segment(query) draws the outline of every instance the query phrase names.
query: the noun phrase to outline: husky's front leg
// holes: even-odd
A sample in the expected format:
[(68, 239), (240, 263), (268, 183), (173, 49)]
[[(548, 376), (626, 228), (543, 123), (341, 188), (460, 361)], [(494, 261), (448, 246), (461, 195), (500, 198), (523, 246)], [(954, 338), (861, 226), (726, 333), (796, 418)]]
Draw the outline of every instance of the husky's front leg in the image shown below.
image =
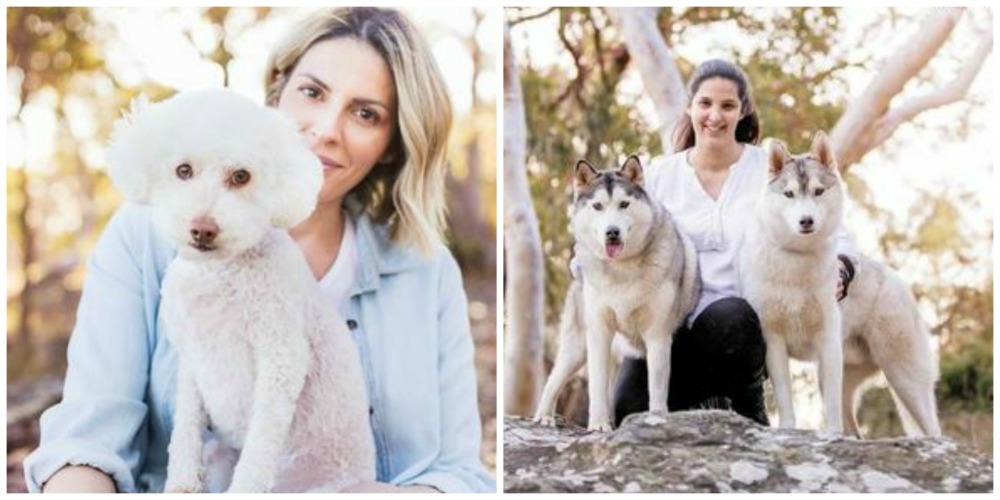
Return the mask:
[(795, 418), (792, 400), (791, 378), (789, 368), (789, 358), (784, 338), (779, 335), (765, 333), (766, 347), (766, 366), (773, 385), (779, 414), (779, 428), (795, 429)]
[(178, 367), (178, 384), (175, 405), (173, 428), (168, 448), (168, 466), (165, 493), (197, 493), (203, 491), (204, 481), (204, 471), (202, 458), (203, 450), (203, 432), (207, 425), (207, 417), (190, 363), (182, 357)]
[(544, 426), (551, 426), (555, 425), (554, 415), (557, 398), (567, 381), (586, 361), (585, 337), (578, 332), (571, 332), (575, 334), (564, 334), (560, 336), (560, 342), (553, 368), (544, 386), (540, 402), (534, 417), (534, 421)]
[(280, 466), (287, 454), (286, 446), (296, 408), (298, 398), (303, 388), (310, 363), (308, 341), (303, 337), (256, 346), (255, 358), (257, 370), (250, 420), (239, 462), (234, 470), (233, 479), (228, 492), (267, 492), (272, 489), (276, 481)]
[(649, 406), (650, 412), (667, 413), (667, 408), (672, 341), (672, 336), (669, 332), (647, 332), (645, 339), (647, 353)]
[(589, 415), (588, 430), (606, 432), (612, 430), (610, 418), (610, 401), (607, 381), (609, 377), (611, 346), (614, 332), (605, 319), (595, 314), (587, 316), (586, 337), (589, 404)]
[(824, 324), (824, 338), (819, 357), (820, 387), (824, 403), (824, 428), (826, 432), (843, 433), (842, 409), (843, 365), (843, 343), (841, 329), (841, 313), (835, 304), (832, 309), (832, 314), (828, 314)]

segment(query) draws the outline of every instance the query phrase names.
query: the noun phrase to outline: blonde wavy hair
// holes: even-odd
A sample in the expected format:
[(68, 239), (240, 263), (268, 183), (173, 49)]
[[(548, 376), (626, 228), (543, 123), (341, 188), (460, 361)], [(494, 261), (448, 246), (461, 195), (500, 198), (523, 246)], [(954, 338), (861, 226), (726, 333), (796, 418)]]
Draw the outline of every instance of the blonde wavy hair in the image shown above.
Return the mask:
[(316, 43), (337, 38), (352, 38), (370, 45), (382, 56), (393, 77), (397, 99), (397, 132), (389, 145), (392, 161), (378, 164), (350, 193), (359, 200), (376, 223), (388, 225), (393, 242), (413, 246), (426, 255), (443, 242), (445, 222), (445, 186), (447, 141), (452, 121), (452, 107), (442, 75), (426, 43), (409, 20), (395, 9), (365, 8), (340, 8), (315, 12), (293, 25), (275, 47), (270, 56), (265, 77), (267, 105), (275, 107), (289, 78), (302, 56)]

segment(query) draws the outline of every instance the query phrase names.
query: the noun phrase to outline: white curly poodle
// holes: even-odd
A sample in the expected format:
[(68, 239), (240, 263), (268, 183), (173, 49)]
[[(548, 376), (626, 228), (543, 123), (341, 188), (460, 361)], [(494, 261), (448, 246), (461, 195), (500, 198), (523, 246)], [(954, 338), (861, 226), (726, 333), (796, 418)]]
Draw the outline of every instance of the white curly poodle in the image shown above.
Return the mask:
[[(152, 205), (154, 226), (179, 250), (163, 279), (161, 312), (165, 317), (169, 338), (178, 353), (178, 376), (166, 491), (203, 491), (210, 482), (234, 492), (334, 490), (375, 478), (375, 450), (368, 419), (368, 404), (358, 352), (342, 319), (323, 298), (305, 260), (285, 230), (305, 219), (313, 211), (322, 182), (322, 167), (290, 121), (273, 109), (261, 107), (227, 90), (185, 92), (159, 103), (134, 102), (130, 113), (116, 124), (108, 154), (110, 177), (130, 202)], [(203, 432), (211, 425), (223, 447), (239, 453), (205, 453), (213, 457), (231, 457), (205, 465)]]

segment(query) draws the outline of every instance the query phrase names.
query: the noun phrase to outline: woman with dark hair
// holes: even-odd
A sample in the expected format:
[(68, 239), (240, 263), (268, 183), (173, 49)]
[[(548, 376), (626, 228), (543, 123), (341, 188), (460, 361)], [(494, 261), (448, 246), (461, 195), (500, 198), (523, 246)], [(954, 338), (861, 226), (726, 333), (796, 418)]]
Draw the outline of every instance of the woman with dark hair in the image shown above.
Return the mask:
[[(698, 304), (684, 325), (674, 333), (668, 407), (670, 411), (700, 408), (728, 408), (763, 425), (769, 424), (763, 398), (766, 347), (758, 317), (750, 305), (739, 296), (739, 273), (736, 265), (739, 248), (766, 180), (767, 155), (760, 143), (760, 122), (750, 84), (743, 70), (728, 61), (715, 59), (700, 64), (689, 81), (689, 106), (674, 128), (674, 154), (647, 170), (646, 188), (651, 197), (662, 202), (697, 248), (702, 286)], [(647, 366), (644, 359), (626, 358), (621, 366), (615, 392), (615, 420), (617, 425), (629, 414), (648, 410)], [(846, 255), (842, 257), (838, 299), (844, 296), (852, 274)], [(853, 246), (842, 229), (838, 234), (838, 253), (854, 254)]]

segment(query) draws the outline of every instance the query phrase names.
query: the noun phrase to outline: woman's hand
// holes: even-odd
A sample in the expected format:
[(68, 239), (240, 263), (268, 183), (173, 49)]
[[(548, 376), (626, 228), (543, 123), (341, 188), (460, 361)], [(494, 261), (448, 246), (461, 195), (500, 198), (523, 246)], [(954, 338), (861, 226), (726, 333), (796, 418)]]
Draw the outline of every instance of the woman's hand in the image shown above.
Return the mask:
[(116, 486), (111, 477), (99, 470), (88, 466), (76, 465), (68, 465), (56, 472), (42, 487), (42, 493), (116, 493)]
[(341, 491), (343, 493), (440, 493), (439, 490), (426, 486), (418, 485), (401, 487), (385, 483), (371, 481), (358, 483)]

